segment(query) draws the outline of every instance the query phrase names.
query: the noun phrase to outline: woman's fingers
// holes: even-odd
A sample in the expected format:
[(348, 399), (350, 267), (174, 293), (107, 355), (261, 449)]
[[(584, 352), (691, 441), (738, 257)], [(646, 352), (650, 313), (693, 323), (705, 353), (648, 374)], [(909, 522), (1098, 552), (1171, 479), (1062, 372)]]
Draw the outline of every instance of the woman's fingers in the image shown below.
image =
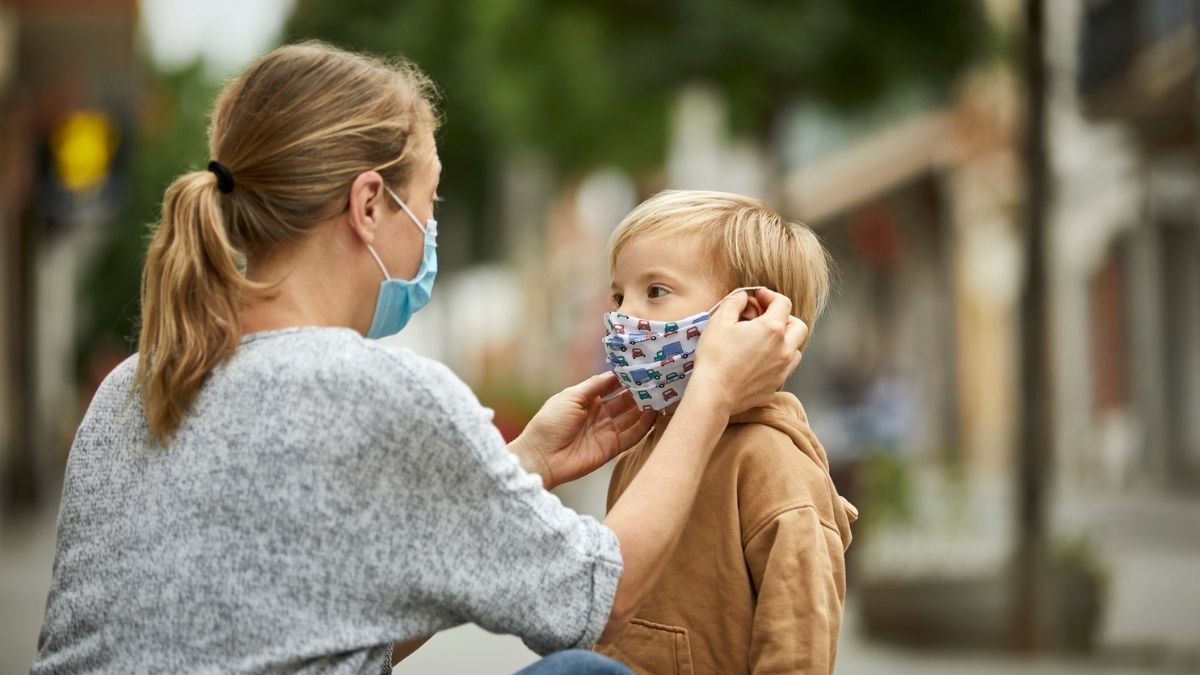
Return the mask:
[(575, 385), (564, 389), (562, 393), (587, 406), (594, 398), (607, 395), (620, 388), (617, 378), (610, 370), (593, 376)]
[(789, 375), (800, 365), (803, 355), (802, 352), (797, 351), (792, 357), (787, 371)]
[(701, 339), (697, 357), (697, 371), (704, 370), (702, 381), (730, 392), (736, 392), (736, 412), (765, 403), (772, 397), (799, 362), (799, 349), (807, 338), (808, 328), (802, 321), (791, 315), (793, 308), (791, 300), (787, 296), (765, 289), (758, 289), (754, 297), (763, 310), (758, 318), (742, 321), (737, 320), (748, 299), (749, 295), (737, 294), (729, 296), (716, 311)]
[(710, 317), (709, 321), (710, 325), (715, 321), (721, 324), (728, 324), (737, 323), (742, 312), (748, 302), (748, 295), (745, 291), (734, 293), (721, 300), (716, 309)]
[(637, 409), (631, 394), (625, 388), (618, 385), (617, 395), (607, 400), (602, 399), (601, 402), (608, 415), (615, 419), (628, 411)]
[(633, 424), (643, 411), (630, 398), (628, 406), (621, 410), (619, 414), (611, 416), (618, 428), (624, 428)]
[(623, 451), (631, 447), (643, 438), (647, 434), (657, 418), (657, 414), (653, 412), (641, 412), (636, 417), (632, 416), (633, 424), (627, 427), (618, 426), (619, 431), (618, 434), (620, 450)]
[(809, 329), (805, 322), (793, 316), (789, 316), (785, 336), (785, 345), (790, 349), (798, 351), (808, 337)]

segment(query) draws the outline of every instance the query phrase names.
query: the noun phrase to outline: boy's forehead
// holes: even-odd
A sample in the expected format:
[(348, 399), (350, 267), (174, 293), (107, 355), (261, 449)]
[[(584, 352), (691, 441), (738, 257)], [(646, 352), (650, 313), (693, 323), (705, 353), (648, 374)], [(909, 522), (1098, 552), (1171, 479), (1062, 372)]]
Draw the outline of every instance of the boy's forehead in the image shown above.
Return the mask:
[(618, 252), (615, 259), (614, 276), (623, 281), (635, 281), (638, 277), (660, 273), (666, 273), (685, 279), (704, 275), (708, 262), (703, 254), (700, 238), (693, 233), (675, 232), (667, 234), (636, 237), (628, 241)]

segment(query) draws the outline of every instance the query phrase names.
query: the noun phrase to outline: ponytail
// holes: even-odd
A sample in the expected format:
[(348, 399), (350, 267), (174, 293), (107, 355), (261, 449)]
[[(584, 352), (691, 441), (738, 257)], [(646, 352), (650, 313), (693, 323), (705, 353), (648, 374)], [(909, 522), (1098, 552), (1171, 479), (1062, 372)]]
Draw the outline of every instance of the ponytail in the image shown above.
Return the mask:
[(149, 246), (141, 284), (141, 325), (139, 339), (139, 359), (136, 377), (150, 431), (164, 446), (173, 434), (210, 371), (235, 351), (239, 339), (238, 308), (247, 294), (258, 286), (247, 280), (238, 268), (238, 251), (231, 245), (221, 207), (216, 175), (207, 171), (189, 173), (176, 179), (165, 192), (161, 222)]
[(312, 42), (281, 47), (260, 58), (221, 90), (215, 102), (208, 135), (210, 170), (182, 175), (166, 189), (161, 220), (149, 246), (142, 279), (139, 349), (136, 383), (152, 435), (166, 445), (179, 427), (210, 373), (235, 353), (241, 334), (239, 315), (245, 304), (277, 288), (280, 281), (251, 281), (242, 272), (246, 265), (253, 269), (300, 241), (343, 208), (348, 186), (363, 172), (376, 170), (389, 185), (406, 185), (426, 156), (414, 140), (432, 139), (437, 125), (432, 82), (411, 63), (401, 60), (387, 62)]

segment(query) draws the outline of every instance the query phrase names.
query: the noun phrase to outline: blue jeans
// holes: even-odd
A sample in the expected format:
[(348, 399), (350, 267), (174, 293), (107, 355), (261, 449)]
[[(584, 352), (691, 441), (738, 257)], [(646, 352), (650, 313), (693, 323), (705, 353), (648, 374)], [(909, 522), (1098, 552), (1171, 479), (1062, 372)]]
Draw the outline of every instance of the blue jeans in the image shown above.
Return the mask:
[(584, 650), (576, 649), (554, 653), (519, 671), (516, 675), (633, 675), (632, 671), (618, 662), (600, 654)]

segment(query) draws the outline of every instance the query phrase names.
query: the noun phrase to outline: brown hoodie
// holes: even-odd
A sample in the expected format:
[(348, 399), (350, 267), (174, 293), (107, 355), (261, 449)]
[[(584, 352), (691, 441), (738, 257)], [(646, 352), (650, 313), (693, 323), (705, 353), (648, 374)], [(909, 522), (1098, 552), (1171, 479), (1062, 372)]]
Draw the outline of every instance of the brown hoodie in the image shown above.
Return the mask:
[[(598, 650), (629, 665), (639, 675), (774, 673), (831, 673), (834, 666), (845, 593), (844, 551), (851, 541), (850, 523), (858, 517), (855, 508), (838, 495), (829, 475), (827, 455), (809, 426), (801, 403), (790, 393), (777, 393), (769, 404), (732, 417), (707, 466), (690, 515), (669, 564), (630, 624), (613, 643), (599, 646)], [(647, 460), (662, 435), (661, 426), (618, 460), (607, 495), (610, 509)]]

